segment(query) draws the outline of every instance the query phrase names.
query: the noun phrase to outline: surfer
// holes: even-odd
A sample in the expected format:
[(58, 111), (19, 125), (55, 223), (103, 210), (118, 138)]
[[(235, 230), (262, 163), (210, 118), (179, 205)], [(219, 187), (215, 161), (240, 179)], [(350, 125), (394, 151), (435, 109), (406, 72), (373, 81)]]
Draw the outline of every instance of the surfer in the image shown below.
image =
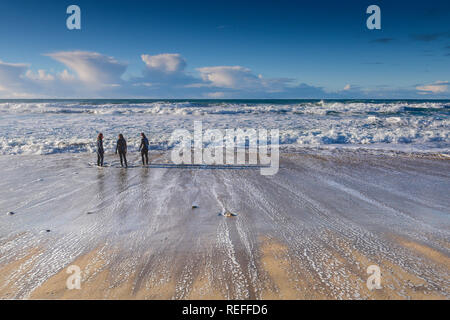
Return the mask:
[[(139, 149), (140, 153), (141, 151), (142, 163), (144, 165), (148, 165), (148, 156), (149, 146), (149, 142), (144, 133), (141, 133), (141, 143)], [(145, 160), (144, 162), (144, 158), (145, 156)]]
[(121, 133), (120, 135), (119, 133), (119, 138), (117, 141), (116, 149), (115, 154), (119, 153), (121, 165), (123, 168), (124, 164), (123, 166), (124, 163), (126, 168), (127, 168), (127, 161), (126, 157), (127, 147), (126, 141)]
[(99, 166), (103, 167), (104, 156), (103, 139), (103, 134), (101, 133), (99, 133), (97, 139), (97, 166)]

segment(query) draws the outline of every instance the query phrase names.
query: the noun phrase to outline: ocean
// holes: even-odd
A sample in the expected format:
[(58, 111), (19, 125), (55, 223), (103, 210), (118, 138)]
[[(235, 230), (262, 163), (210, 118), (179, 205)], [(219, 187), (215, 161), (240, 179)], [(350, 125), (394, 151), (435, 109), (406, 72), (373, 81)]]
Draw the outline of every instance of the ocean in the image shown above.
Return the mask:
[(170, 137), (175, 129), (192, 129), (195, 120), (202, 120), (204, 129), (228, 129), (233, 128), (280, 129), (280, 145), (292, 148), (357, 148), (382, 149), (417, 152), (433, 152), (448, 153), (450, 149), (449, 133), (450, 125), (450, 100), (200, 100), (194, 99), (172, 100), (159, 99), (143, 100), (134, 99), (48, 100), (0, 100), (0, 154), (6, 155), (25, 154), (41, 154), (95, 152), (95, 140), (99, 132), (104, 133), (106, 151), (112, 151), (118, 134), (122, 133), (128, 141), (131, 150), (139, 148), (139, 132), (145, 132), (149, 138), (152, 150), (166, 150), (171, 148)]

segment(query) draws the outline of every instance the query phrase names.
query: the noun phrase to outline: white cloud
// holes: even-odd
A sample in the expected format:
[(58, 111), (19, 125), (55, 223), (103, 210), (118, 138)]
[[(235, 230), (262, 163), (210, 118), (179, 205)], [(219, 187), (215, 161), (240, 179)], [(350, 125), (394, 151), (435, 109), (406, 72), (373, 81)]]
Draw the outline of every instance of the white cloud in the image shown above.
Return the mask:
[[(127, 65), (118, 61), (113, 58), (96, 52), (76, 51), (65, 51), (61, 52), (57, 52), (48, 54), (46, 55), (62, 63), (77, 74), (79, 80), (90, 85), (99, 86), (115, 84), (121, 81), (121, 75), (125, 72)], [(63, 76), (67, 79), (68, 72)]]
[(142, 60), (146, 65), (148, 69), (153, 70), (160, 71), (165, 73), (169, 73), (182, 72), (186, 66), (186, 61), (182, 58), (180, 54), (173, 54), (165, 53), (167, 54), (150, 55), (146, 54), (142, 54), (141, 57)]
[(29, 94), (35, 97), (104, 97), (155, 96), (171, 98), (188, 97), (202, 97), (219, 98), (227, 96), (234, 97), (285, 97), (309, 97), (322, 93), (322, 89), (303, 84), (297, 85), (292, 85), (292, 79), (278, 78), (265, 78), (260, 74), (255, 74), (248, 68), (240, 66), (214, 66), (199, 68), (196, 76), (185, 71), (187, 61), (179, 54), (140, 55), (145, 65), (142, 76), (130, 78), (126, 81), (121, 78), (127, 66), (111, 57), (96, 52), (76, 51), (64, 51), (47, 54), (51, 58), (63, 64), (68, 68), (60, 72), (51, 74), (44, 70), (40, 69), (36, 72), (31, 71), (27, 64), (14, 64), (0, 63), (0, 88), (2, 97)]
[(9, 63), (0, 61), (0, 98), (65, 98), (72, 97), (97, 98), (146, 97), (169, 98), (197, 98), (201, 97), (216, 98), (327, 98), (350, 97), (373, 97), (416, 98), (423, 94), (435, 94), (435, 97), (448, 97), (449, 81), (442, 81), (405, 88), (378, 88), (371, 90), (354, 85), (347, 84), (340, 90), (333, 92), (326, 92), (323, 88), (297, 82), (288, 78), (267, 78), (243, 66), (212, 66), (196, 68), (194, 74), (186, 71), (187, 61), (179, 54), (166, 53), (154, 55), (142, 54), (141, 58), (145, 65), (140, 76), (121, 79), (128, 66), (114, 58), (96, 52), (76, 51), (64, 51), (46, 54), (53, 59), (63, 64), (66, 68), (61, 72), (50, 72), (40, 69), (32, 71), (29, 65), (24, 63)]
[(60, 79), (64, 81), (72, 81), (76, 80), (76, 79), (75, 75), (69, 73), (67, 69), (65, 69), (60, 73), (58, 73), (59, 80)]
[(49, 97), (72, 97), (76, 96), (85, 97), (94, 97), (103, 93), (109, 96), (115, 92), (120, 92), (123, 81), (121, 77), (126, 68), (126, 64), (119, 62), (113, 58), (94, 52), (73, 51), (69, 52), (57, 52), (46, 55), (62, 63), (74, 72), (70, 72), (66, 68), (62, 72), (52, 74), (42, 69), (35, 72), (31, 70), (29, 65), (21, 63), (10, 63), (0, 62), (0, 85), (1, 97), (5, 98), (10, 97), (38, 97), (42, 98)]
[(240, 66), (216, 66), (210, 67), (197, 68), (203, 81), (210, 85), (217, 87), (230, 88), (234, 89), (239, 88), (246, 88), (258, 86), (262, 85), (261, 79), (256, 76), (252, 74), (250, 69)]
[(278, 93), (290, 90), (296, 86), (292, 85), (294, 79), (282, 78), (265, 78), (260, 74), (256, 75), (248, 68), (240, 66), (215, 66), (211, 67), (205, 67), (197, 69), (203, 82), (192, 84), (191, 87), (214, 87), (248, 91), (253, 92)]
[(448, 86), (449, 81), (437, 81), (432, 84), (425, 85), (421, 86), (417, 86), (416, 88), (419, 92), (417, 93), (422, 94), (434, 94), (447, 92)]
[(31, 70), (27, 70), (26, 74), (24, 75), (28, 78), (32, 80), (43, 81), (50, 81), (55, 80), (55, 77), (52, 75), (48, 73), (47, 74), (45, 70), (40, 69), (37, 73), (33, 73)]

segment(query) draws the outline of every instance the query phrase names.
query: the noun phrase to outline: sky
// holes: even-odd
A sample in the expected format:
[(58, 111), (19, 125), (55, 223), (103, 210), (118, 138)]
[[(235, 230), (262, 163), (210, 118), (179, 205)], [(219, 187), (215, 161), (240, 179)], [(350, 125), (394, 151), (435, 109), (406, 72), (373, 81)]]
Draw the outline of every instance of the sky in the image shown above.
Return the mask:
[[(252, 98), (315, 98), (450, 99), (450, 0), (409, 1), (347, 0), (286, 1), (246, 0), (173, 1), (57, 0), (1, 0), (0, 5), (0, 98), (231, 98), (235, 99)], [(78, 5), (81, 11), (81, 30), (68, 30), (66, 8), (71, 5)], [(381, 12), (381, 29), (368, 30), (366, 22), (370, 15), (365, 12), (370, 5), (378, 5)]]

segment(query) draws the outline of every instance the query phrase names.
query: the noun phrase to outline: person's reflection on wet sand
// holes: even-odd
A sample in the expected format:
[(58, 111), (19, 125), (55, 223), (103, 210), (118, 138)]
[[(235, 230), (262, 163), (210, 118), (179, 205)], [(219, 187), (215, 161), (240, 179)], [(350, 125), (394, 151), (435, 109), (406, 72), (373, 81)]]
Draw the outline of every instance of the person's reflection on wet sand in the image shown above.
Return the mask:
[(123, 219), (127, 216), (128, 207), (126, 199), (127, 199), (127, 194), (126, 192), (128, 188), (128, 173), (127, 169), (123, 168), (118, 170), (120, 171), (116, 174), (117, 187), (116, 194), (117, 195), (115, 196), (119, 198), (117, 202), (118, 204), (115, 211), (118, 213), (122, 220)]
[(100, 169), (97, 173), (97, 186), (98, 190), (97, 191), (97, 195), (99, 199), (99, 200), (101, 204), (104, 200), (105, 193), (104, 195), (105, 187), (105, 175), (104, 171)]
[(125, 191), (128, 187), (128, 175), (127, 170), (123, 169), (120, 169), (117, 177), (118, 181), (118, 194), (120, 194)]
[(142, 168), (140, 176), (141, 177), (140, 186), (141, 195), (141, 199), (145, 199), (147, 197), (148, 191), (148, 183), (147, 183), (149, 175), (149, 171), (148, 168)]

